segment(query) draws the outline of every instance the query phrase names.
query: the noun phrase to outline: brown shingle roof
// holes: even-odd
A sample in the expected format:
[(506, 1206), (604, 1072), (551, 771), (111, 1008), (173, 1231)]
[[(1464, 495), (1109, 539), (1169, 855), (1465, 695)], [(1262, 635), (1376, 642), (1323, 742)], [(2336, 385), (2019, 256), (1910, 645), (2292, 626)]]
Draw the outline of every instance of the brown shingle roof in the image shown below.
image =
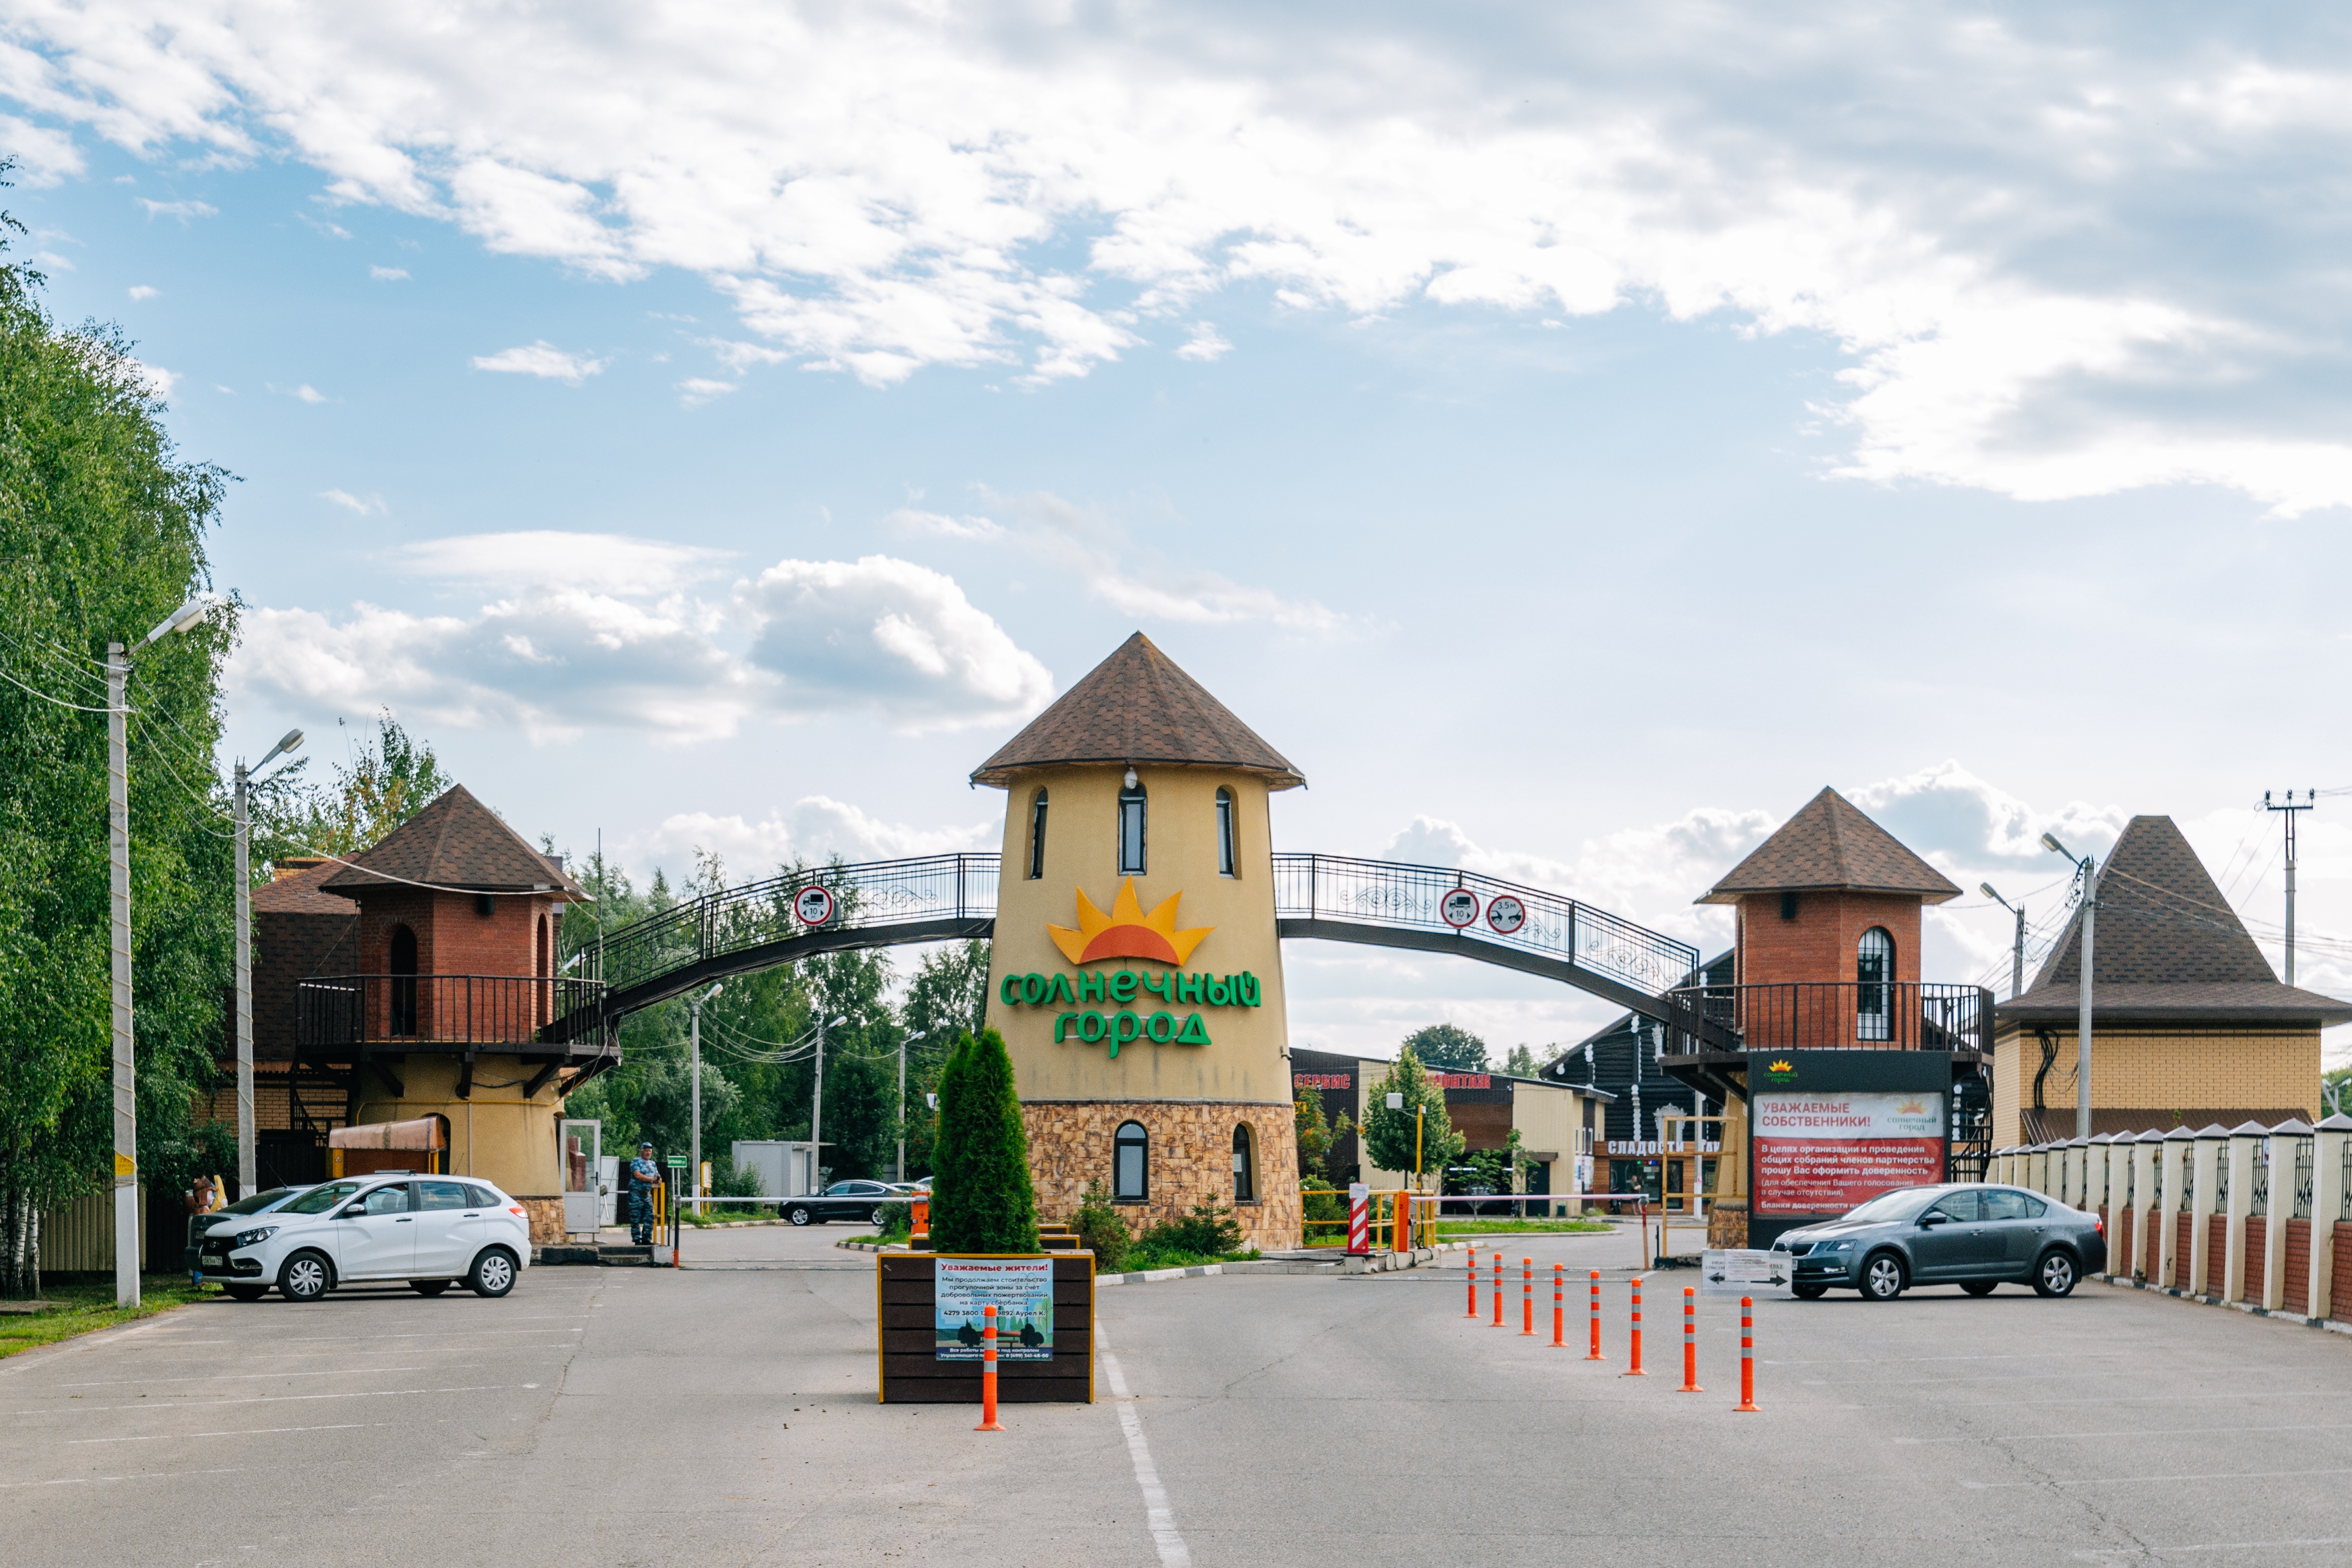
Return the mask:
[(1923, 903), (1938, 904), (1958, 895), (1960, 890), (1830, 787), (1823, 789), (1696, 902), (1704, 904), (1735, 904), (1745, 894), (1795, 891), (1843, 890), (1920, 895)]
[(547, 856), (536, 850), (461, 785), (454, 785), (375, 846), (352, 857), (319, 885), (331, 894), (382, 884), (388, 880), (469, 891), (520, 892), (545, 889), (566, 900), (585, 897), (584, 892)]
[[(2315, 1027), (2352, 1020), (2352, 1005), (2282, 983), (2171, 819), (2156, 814), (2131, 818), (2101, 872), (2094, 961), (2094, 1029), (2101, 1019)], [(2000, 1023), (2074, 1022), (2079, 1003), (2081, 913), (2078, 908), (2025, 994), (1997, 1009)]]
[(349, 898), (320, 891), (323, 883), (341, 868), (335, 861), (322, 859), (297, 870), (285, 871), (270, 883), (253, 891), (250, 902), (254, 913), (297, 914), (354, 916), (358, 909)]
[(1002, 786), (1022, 768), (1093, 763), (1225, 768), (1265, 774), (1277, 790), (1306, 782), (1301, 773), (1139, 632), (971, 774), (973, 782)]

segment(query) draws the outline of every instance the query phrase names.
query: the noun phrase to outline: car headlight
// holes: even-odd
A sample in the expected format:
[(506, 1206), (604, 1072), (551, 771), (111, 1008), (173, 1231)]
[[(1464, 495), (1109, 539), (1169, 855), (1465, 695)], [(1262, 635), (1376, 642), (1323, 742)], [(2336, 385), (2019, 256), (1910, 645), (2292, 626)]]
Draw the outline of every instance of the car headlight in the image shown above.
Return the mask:
[(257, 1245), (274, 1235), (279, 1228), (276, 1226), (268, 1226), (240, 1232), (232, 1239), (231, 1247), (238, 1249)]
[(1813, 1250), (1823, 1253), (1843, 1253), (1850, 1250), (1853, 1245), (1850, 1239), (1820, 1243)]

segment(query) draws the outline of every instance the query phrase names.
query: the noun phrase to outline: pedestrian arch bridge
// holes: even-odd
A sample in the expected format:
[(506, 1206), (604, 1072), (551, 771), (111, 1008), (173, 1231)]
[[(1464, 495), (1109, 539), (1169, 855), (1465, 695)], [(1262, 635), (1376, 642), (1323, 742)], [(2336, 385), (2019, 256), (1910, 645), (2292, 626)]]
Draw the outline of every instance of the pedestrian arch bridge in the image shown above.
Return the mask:
[[(583, 958), (600, 985), (577, 988), (579, 1003), (547, 1031), (563, 1040), (609, 1039), (622, 1018), (717, 980), (831, 952), (992, 936), (996, 914), (1001, 857), (992, 853), (957, 853), (825, 867), (711, 892), (611, 933)], [(1560, 894), (1454, 869), (1308, 853), (1273, 855), (1279, 936), (1339, 941), (1465, 957), (1569, 984), (1631, 1011), (1732, 1043), (1721, 1025), (1701, 1024), (1667, 993), (1693, 981), (1701, 955), (1687, 944)], [(798, 896), (814, 884), (830, 893), (830, 913), (815, 925), (800, 918)]]

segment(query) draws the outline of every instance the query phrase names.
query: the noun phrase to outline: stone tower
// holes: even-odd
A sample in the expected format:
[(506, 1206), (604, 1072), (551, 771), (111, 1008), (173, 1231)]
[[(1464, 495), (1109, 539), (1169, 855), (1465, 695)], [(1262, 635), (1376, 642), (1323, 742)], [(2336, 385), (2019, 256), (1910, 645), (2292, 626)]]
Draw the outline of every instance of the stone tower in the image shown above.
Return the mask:
[(1092, 1182), (1112, 1194), (1138, 1230), (1205, 1202), (1232, 1207), (1250, 1242), (1267, 1249), (1298, 1244), (1300, 1207), (1270, 830), (1270, 795), (1306, 781), (1289, 763), (1139, 632), (974, 772), (972, 780), (1006, 789), (1007, 804), (987, 1021), (1003, 1034), (1015, 1068), (1042, 1216), (1066, 1218)]

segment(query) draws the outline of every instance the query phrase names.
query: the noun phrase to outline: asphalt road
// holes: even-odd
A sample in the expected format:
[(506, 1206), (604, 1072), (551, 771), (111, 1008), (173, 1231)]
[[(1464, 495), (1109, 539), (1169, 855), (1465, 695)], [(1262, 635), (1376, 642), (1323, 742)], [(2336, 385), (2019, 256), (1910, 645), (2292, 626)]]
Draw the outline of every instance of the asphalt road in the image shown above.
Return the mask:
[(1736, 1303), (1701, 1300), (1703, 1395), (1678, 1395), (1680, 1275), (1652, 1275), (1649, 1376), (1623, 1378), (1624, 1238), (1516, 1244), (1509, 1255), (1609, 1268), (1604, 1364), (1548, 1348), (1549, 1289), (1535, 1341), (1465, 1320), (1461, 1270), (1342, 1280), (1234, 1276), (1104, 1290), (1098, 1330), (1128, 1397), (1087, 1406), (1006, 1406), (1004, 1436), (974, 1435), (970, 1409), (874, 1405), (872, 1260), (830, 1249), (835, 1230), (706, 1233), (681, 1270), (533, 1269), (505, 1301), (354, 1288), (313, 1306), (217, 1302), (0, 1364), (0, 1563), (871, 1564), (1284, 1563), (1332, 1555), (1352, 1563), (2341, 1563), (2352, 1550), (2352, 1339), (2094, 1285), (2058, 1303), (2009, 1288), (1984, 1301), (1926, 1291), (1883, 1307), (1847, 1298), (1759, 1305), (1760, 1415), (1736, 1415)]

